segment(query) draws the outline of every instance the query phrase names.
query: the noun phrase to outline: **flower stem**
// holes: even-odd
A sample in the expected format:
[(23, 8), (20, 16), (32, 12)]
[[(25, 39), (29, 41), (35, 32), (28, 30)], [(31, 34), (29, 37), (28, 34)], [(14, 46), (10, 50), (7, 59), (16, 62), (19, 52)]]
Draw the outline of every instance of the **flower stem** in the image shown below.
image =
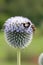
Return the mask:
[(21, 65), (21, 52), (19, 48), (17, 51), (17, 65)]

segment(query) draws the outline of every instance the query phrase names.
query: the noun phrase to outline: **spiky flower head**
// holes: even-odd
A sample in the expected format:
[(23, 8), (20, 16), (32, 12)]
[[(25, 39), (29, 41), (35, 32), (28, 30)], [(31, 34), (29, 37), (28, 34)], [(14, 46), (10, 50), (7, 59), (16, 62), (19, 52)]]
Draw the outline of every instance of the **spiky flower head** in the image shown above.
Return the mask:
[(41, 53), (38, 60), (39, 65), (43, 65), (43, 53)]
[(27, 47), (30, 43), (32, 39), (33, 35), (33, 31), (32, 26), (33, 25), (31, 21), (27, 18), (19, 16), (15, 16), (17, 17), (12, 17), (7, 20), (4, 25), (5, 26), (4, 30), (6, 39), (9, 44), (14, 47), (23, 48)]

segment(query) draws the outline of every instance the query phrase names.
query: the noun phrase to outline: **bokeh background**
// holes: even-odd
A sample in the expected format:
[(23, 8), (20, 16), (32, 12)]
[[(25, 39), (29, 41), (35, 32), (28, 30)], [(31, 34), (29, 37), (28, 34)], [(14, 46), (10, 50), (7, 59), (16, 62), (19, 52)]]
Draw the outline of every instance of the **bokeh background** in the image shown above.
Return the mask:
[(3, 25), (6, 20), (7, 19), (14, 16), (23, 16), (28, 18), (35, 24), (36, 28), (36, 30), (34, 34), (32, 42), (28, 47), (21, 51), (21, 57), (22, 65), (40, 65), (38, 63), (38, 59), (40, 54), (43, 53), (43, 0), (0, 0), (0, 65), (17, 65), (17, 58), (16, 60), (17, 57), (17, 53), (16, 55), (17, 51), (16, 49), (9, 46), (6, 42), (4, 37), (3, 26)]

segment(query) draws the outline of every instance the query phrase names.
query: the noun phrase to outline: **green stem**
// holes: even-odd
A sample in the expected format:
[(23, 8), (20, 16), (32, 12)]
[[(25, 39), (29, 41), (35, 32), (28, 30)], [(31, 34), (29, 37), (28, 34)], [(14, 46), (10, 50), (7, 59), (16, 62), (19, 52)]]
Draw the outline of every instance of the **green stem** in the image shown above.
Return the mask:
[(21, 52), (19, 48), (17, 51), (17, 65), (21, 65)]

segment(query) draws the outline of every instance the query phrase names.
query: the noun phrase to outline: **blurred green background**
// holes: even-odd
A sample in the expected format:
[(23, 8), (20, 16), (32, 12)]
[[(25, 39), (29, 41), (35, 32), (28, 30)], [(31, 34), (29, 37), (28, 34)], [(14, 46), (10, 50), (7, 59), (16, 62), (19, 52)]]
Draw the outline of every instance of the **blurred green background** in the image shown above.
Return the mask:
[(9, 46), (6, 42), (4, 37), (3, 26), (3, 25), (6, 20), (7, 19), (14, 16), (23, 16), (28, 18), (35, 24), (36, 28), (36, 30), (34, 34), (32, 42), (28, 47), (21, 51), (21, 57), (22, 65), (39, 65), (38, 62), (38, 58), (41, 53), (43, 53), (43, 0), (0, 0), (0, 65), (17, 65), (17, 58), (16, 60), (17, 56), (16, 57), (17, 53), (16, 55), (17, 51), (16, 49)]

